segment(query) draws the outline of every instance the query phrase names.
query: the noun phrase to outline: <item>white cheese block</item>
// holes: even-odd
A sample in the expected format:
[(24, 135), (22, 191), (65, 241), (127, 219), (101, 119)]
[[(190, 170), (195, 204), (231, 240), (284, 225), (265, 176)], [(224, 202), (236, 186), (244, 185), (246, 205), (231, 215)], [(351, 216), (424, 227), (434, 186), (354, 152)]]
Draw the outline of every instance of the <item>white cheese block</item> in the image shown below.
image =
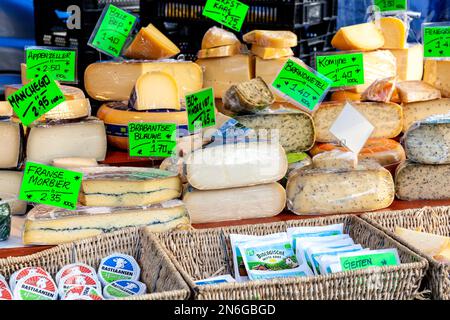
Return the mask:
[(395, 232), (400, 238), (417, 249), (422, 253), (424, 253), (430, 256), (434, 256), (439, 254), (449, 246), (450, 246), (450, 237), (448, 237), (417, 231), (396, 227)]
[(450, 98), (450, 60), (438, 60), (426, 59), (424, 67), (424, 81), (430, 84), (439, 89), (442, 93), (443, 97)]
[(95, 167), (98, 166), (98, 162), (93, 158), (86, 158), (73, 157), (69, 158), (59, 158), (55, 159), (52, 161), (52, 165), (56, 167), (68, 169), (69, 168), (91, 167)]
[(445, 114), (450, 114), (450, 98), (443, 98), (445, 99), (431, 100), (433, 101), (420, 102), (404, 104), (403, 107), (404, 120), (403, 123), (403, 132), (406, 132), (411, 126), (414, 122), (425, 119), (431, 116)]
[(358, 212), (372, 211), (389, 207), (392, 203), (394, 199), (394, 183), (390, 172), (383, 168), (375, 166), (372, 168), (360, 167), (356, 170), (307, 169), (299, 171), (289, 179), (287, 187), (287, 201), (289, 210), (299, 215), (320, 214), (332, 214)]
[(407, 132), (404, 137), (404, 142), (407, 159), (414, 162), (425, 164), (450, 164), (450, 114), (446, 116), (435, 116), (419, 122), (416, 122)]
[(159, 203), (177, 198), (181, 195), (182, 188), (180, 179), (176, 174), (166, 171), (150, 168), (118, 167), (86, 167), (79, 170), (84, 173), (80, 194), (80, 202), (86, 206), (102, 206), (109, 207), (144, 206)]
[(26, 151), (27, 160), (45, 164), (49, 164), (55, 159), (59, 158), (74, 157), (92, 158), (102, 162), (105, 158), (107, 145), (105, 127), (102, 121), (92, 117), (80, 122), (58, 123), (40, 123), (35, 125), (30, 128), (27, 144), (27, 153)]
[(20, 124), (9, 120), (0, 120), (0, 137), (2, 152), (0, 152), (0, 169), (11, 169), (16, 168), (19, 166), (22, 159), (22, 154), (23, 132), (22, 128)]
[[(402, 107), (394, 103), (359, 102), (358, 102), (353, 102), (352, 104), (375, 128), (370, 138), (394, 138), (400, 134), (402, 130), (403, 118)], [(337, 140), (330, 131), (330, 129), (342, 111), (346, 103), (334, 102), (330, 103), (322, 103), (313, 116), (317, 135), (316, 140), (319, 142), (337, 142)]]
[(450, 185), (449, 181), (450, 177), (450, 165), (431, 165), (419, 164), (407, 161), (398, 167), (396, 174), (396, 193), (398, 198), (402, 200), (443, 200), (450, 199)]
[(284, 188), (277, 183), (259, 185), (247, 187), (219, 190), (201, 191), (190, 188), (184, 195), (183, 200), (191, 218), (192, 223), (196, 224), (248, 219), (274, 217), (284, 210), (286, 199), (286, 194)]
[(27, 245), (35, 244), (46, 245), (56, 245), (62, 243), (70, 242), (89, 237), (91, 237), (129, 227), (146, 227), (149, 232), (166, 232), (174, 229), (187, 228), (190, 223), (189, 217), (185, 208), (181, 201), (171, 201), (164, 204), (147, 207), (112, 208), (98, 207), (80, 207), (76, 210), (72, 211), (40, 205), (31, 210), (24, 225), (23, 243)]
[[(13, 195), (18, 198), (20, 191), (21, 185), (22, 183), (23, 173), (19, 171), (0, 171), (0, 194), (9, 194)], [(13, 215), (22, 215), (26, 213), (27, 207), (27, 202), (18, 200), (11, 203), (11, 211)]]
[(194, 152), (187, 156), (186, 161), (188, 182), (195, 188), (201, 190), (209, 190), (224, 189), (249, 186), (275, 182), (283, 178), (287, 171), (288, 165), (286, 155), (284, 149), (278, 143), (254, 142), (242, 143), (211, 146)]

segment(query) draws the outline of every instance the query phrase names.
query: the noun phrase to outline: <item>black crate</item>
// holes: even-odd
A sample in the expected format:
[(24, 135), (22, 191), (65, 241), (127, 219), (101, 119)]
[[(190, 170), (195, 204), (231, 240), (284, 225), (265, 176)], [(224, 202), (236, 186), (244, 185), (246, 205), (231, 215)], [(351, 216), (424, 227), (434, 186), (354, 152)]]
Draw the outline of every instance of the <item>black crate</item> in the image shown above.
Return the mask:
[[(320, 23), (337, 15), (337, 0), (280, 0), (276, 1), (272, 0), (241, 0), (250, 6), (247, 17), (244, 23), (244, 30), (259, 28), (263, 26), (267, 29), (294, 29), (304, 25), (308, 25)], [(218, 24), (202, 15), (206, 0), (141, 0), (140, 4), (141, 10), (141, 19), (143, 24), (162, 22), (172, 22), (209, 25), (210, 26)]]

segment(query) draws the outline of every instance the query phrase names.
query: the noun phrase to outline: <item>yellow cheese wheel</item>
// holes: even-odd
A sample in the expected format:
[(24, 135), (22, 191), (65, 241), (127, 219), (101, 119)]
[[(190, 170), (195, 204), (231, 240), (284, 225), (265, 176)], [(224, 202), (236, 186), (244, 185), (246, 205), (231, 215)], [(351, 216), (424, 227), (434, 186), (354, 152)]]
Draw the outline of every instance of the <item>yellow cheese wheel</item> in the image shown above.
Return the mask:
[(202, 49), (208, 49), (215, 48), (223, 46), (236, 45), (240, 45), (240, 42), (234, 33), (214, 26), (207, 31), (204, 36), (202, 42)]

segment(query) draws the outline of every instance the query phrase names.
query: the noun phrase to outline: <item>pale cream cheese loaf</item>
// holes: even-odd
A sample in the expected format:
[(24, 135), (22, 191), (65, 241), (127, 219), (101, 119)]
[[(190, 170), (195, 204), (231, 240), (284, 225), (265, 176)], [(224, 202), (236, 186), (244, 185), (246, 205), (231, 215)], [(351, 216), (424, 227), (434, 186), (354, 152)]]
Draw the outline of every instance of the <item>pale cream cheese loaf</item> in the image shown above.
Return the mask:
[(404, 118), (403, 125), (403, 132), (406, 132), (411, 126), (414, 122), (425, 119), (431, 116), (435, 115), (446, 114), (450, 114), (450, 99), (446, 98), (429, 101), (403, 104), (403, 114)]

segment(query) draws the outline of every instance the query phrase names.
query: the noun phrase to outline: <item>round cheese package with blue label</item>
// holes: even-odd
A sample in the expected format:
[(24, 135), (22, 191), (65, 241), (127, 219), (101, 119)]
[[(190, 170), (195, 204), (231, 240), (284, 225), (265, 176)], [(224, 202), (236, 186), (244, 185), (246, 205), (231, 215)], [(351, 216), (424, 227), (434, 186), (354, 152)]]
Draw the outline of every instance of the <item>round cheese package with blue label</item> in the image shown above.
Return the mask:
[(101, 261), (98, 271), (98, 277), (102, 284), (105, 286), (115, 281), (120, 280), (139, 280), (140, 274), (140, 268), (138, 264), (134, 258), (128, 255), (123, 254), (119, 253), (114, 253)]
[(104, 287), (103, 294), (106, 299), (111, 299), (124, 298), (132, 296), (142, 295), (145, 294), (147, 289), (145, 284), (141, 282), (133, 280), (119, 280), (111, 283)]

